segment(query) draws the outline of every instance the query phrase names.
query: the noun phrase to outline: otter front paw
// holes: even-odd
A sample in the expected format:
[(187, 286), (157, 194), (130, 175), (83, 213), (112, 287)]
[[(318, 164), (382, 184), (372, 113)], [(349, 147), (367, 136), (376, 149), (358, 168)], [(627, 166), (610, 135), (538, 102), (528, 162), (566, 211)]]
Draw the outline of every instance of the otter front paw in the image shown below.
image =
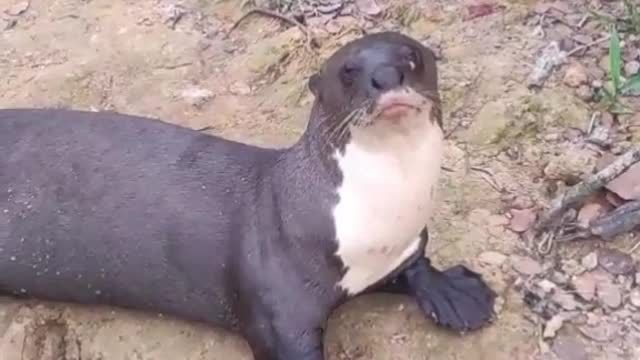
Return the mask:
[(410, 278), (414, 296), (423, 312), (434, 319), (437, 324), (462, 332), (477, 329), (491, 322), (494, 316), (494, 303), (497, 295), (483, 280), (480, 275), (463, 266), (456, 266), (442, 272), (432, 267), (427, 261), (426, 270), (415, 272)]

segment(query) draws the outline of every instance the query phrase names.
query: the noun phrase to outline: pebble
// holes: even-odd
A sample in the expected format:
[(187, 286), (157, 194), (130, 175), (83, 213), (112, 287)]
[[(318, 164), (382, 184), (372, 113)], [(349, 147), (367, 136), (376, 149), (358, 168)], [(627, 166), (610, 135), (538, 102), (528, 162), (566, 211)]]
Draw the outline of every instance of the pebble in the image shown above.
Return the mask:
[(561, 329), (565, 321), (565, 316), (562, 314), (555, 314), (546, 324), (543, 333), (543, 338), (547, 339), (554, 338), (559, 330)]
[(507, 256), (501, 253), (494, 251), (484, 251), (486, 252), (482, 252), (479, 256), (477, 260), (485, 264), (500, 266), (501, 265), (507, 260)]
[(564, 291), (564, 290), (559, 289), (552, 295), (552, 301), (559, 305), (565, 310), (571, 311), (580, 308), (580, 304), (576, 301), (573, 295)]
[(607, 307), (613, 309), (619, 308), (622, 304), (622, 295), (620, 291), (619, 287), (611, 282), (606, 281), (602, 281), (597, 284), (597, 296), (600, 302)]
[(189, 88), (185, 89), (181, 92), (181, 95), (186, 102), (193, 106), (200, 106), (212, 98), (214, 94), (211, 90), (200, 88), (194, 87)]
[(580, 332), (587, 337), (595, 341), (602, 342), (608, 342), (617, 336), (620, 329), (619, 325), (611, 321), (602, 321), (597, 325), (592, 327), (588, 326), (579, 327)]
[(245, 83), (241, 82), (234, 82), (229, 88), (229, 92), (236, 95), (250, 95), (252, 91), (251, 87)]
[(569, 276), (563, 273), (558, 271), (554, 271), (551, 275), (550, 278), (552, 282), (563, 285), (568, 283), (569, 281)]
[(579, 276), (576, 276), (573, 280), (573, 285), (577, 293), (583, 300), (590, 301), (594, 299), (596, 292), (596, 288), (597, 282), (595, 277), (591, 273), (587, 273)]
[(636, 308), (640, 309), (640, 289), (636, 289), (632, 291), (629, 296), (629, 300), (630, 304)]
[(578, 98), (584, 101), (591, 101), (593, 98), (593, 93), (590, 86), (586, 85), (581, 85), (576, 89), (575, 93)]
[(512, 255), (510, 258), (512, 266), (519, 274), (530, 276), (539, 274), (543, 272), (543, 268), (541, 264), (534, 260), (528, 257), (520, 256), (516, 255)]
[(589, 360), (589, 354), (586, 352), (585, 345), (577, 336), (565, 334), (556, 338), (552, 345), (552, 349), (555, 354), (559, 360)]
[(588, 73), (585, 67), (578, 63), (571, 63), (567, 68), (563, 80), (566, 85), (573, 87), (579, 87), (580, 85), (588, 83), (589, 79)]
[(557, 288), (557, 285), (550, 281), (546, 279), (542, 279), (538, 284), (538, 285), (543, 292), (548, 293), (549, 293), (556, 288)]
[(570, 275), (576, 275), (584, 272), (584, 269), (580, 263), (573, 259), (568, 259), (570, 260), (563, 260), (561, 267), (562, 271), (567, 274)]
[(640, 62), (634, 60), (627, 62), (624, 66), (624, 71), (627, 76), (632, 76), (636, 74), (640, 71)]
[(598, 257), (596, 252), (591, 252), (582, 258), (581, 263), (582, 266), (587, 270), (594, 270), (598, 265)]
[(590, 326), (595, 326), (599, 324), (601, 320), (600, 316), (597, 315), (593, 313), (590, 312), (586, 314), (587, 318), (586, 324)]
[(554, 156), (545, 167), (543, 171), (547, 179), (555, 180), (559, 180), (567, 182), (572, 182), (583, 177), (584, 175), (593, 173), (591, 172), (595, 167), (595, 153), (579, 146), (571, 146), (564, 151), (558, 156)]
[(598, 252), (598, 262), (600, 266), (601, 266), (610, 273), (616, 275), (622, 275), (631, 273), (635, 270), (635, 266), (633, 258), (630, 255), (618, 250), (614, 249), (600, 249)]

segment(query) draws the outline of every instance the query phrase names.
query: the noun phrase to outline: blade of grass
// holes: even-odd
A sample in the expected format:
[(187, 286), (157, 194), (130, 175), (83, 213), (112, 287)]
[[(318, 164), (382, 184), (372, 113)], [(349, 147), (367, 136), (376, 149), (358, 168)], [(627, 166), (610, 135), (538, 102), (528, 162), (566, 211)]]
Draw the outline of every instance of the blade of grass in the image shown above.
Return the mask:
[(615, 26), (611, 26), (611, 30), (609, 53), (610, 69), (610, 73), (613, 84), (613, 96), (615, 99), (618, 94), (620, 88), (621, 82), (621, 56), (620, 39), (617, 31)]
[(640, 91), (640, 73), (634, 76), (627, 81), (621, 86), (620, 91), (621, 94), (624, 95), (630, 92)]

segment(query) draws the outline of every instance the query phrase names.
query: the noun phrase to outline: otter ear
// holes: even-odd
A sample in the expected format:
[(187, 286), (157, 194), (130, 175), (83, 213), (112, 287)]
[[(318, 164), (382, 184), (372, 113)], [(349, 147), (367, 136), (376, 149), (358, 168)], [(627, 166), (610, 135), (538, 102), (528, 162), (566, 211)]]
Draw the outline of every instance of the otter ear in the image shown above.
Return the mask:
[(308, 83), (308, 87), (310, 91), (315, 95), (313, 96), (318, 96), (319, 89), (321, 77), (319, 73), (315, 73), (309, 78)]

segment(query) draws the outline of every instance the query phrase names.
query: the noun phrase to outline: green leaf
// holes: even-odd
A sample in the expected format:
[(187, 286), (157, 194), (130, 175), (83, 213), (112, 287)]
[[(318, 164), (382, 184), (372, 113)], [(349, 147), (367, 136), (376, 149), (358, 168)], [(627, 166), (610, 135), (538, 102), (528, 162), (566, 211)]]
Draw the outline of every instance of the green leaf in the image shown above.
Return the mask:
[(630, 92), (639, 91), (640, 91), (640, 73), (634, 76), (627, 81), (622, 85), (620, 89), (620, 93), (624, 95)]
[(609, 90), (604, 87), (602, 87), (599, 92), (599, 96), (609, 103), (613, 103), (614, 101), (614, 96)]
[(614, 25), (611, 27), (610, 36), (609, 58), (610, 62), (610, 72), (613, 84), (613, 92), (614, 98), (618, 93), (620, 88), (621, 82), (621, 56), (620, 39), (617, 31)]

